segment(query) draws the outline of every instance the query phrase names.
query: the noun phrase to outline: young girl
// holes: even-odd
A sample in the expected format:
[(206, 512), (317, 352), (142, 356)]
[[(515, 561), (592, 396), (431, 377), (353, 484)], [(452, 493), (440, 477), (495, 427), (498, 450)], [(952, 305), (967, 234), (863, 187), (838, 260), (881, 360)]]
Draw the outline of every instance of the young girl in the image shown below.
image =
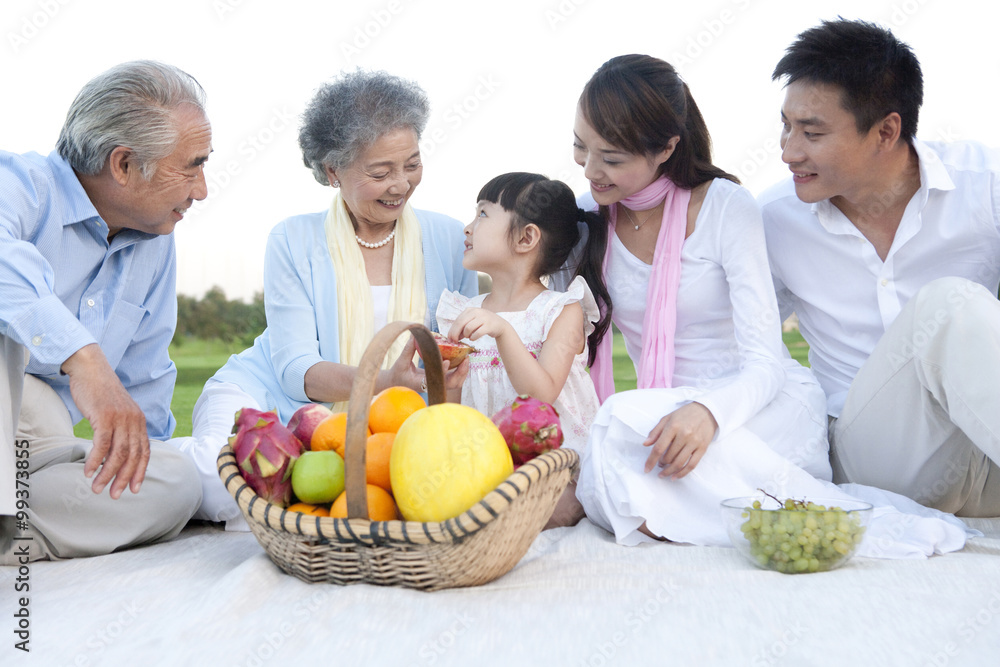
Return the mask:
[[(610, 323), (611, 302), (600, 271), (608, 229), (599, 215), (580, 210), (569, 186), (538, 174), (510, 173), (494, 178), (479, 192), (476, 219), (467, 226), (463, 267), (487, 273), (492, 279), (492, 292), (469, 299), (457, 292), (444, 292), (435, 313), (441, 330), (454, 340), (470, 339), (478, 350), (469, 356), (470, 365), (460, 401), (490, 416), (510, 404), (517, 395), (526, 394), (554, 405), (559, 414), (566, 446), (581, 452), (600, 402), (586, 368), (589, 362), (587, 336), (602, 337)], [(581, 235), (577, 222), (584, 222), (589, 232), (577, 274), (565, 292), (550, 291), (541, 279), (562, 266)]]

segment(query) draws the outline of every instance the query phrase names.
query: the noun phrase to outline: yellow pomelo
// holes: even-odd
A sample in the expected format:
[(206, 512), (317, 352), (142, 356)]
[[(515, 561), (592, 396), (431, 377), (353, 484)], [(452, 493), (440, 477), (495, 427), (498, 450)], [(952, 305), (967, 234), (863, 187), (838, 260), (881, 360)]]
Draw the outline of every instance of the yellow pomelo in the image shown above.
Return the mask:
[(414, 412), (401, 426), (396, 436), (390, 456), (390, 477), (394, 496), (401, 515), (408, 521), (437, 522), (458, 516), (473, 506), (513, 472), (512, 458), (503, 436), (489, 418), (471, 407), (453, 403), (442, 403)]

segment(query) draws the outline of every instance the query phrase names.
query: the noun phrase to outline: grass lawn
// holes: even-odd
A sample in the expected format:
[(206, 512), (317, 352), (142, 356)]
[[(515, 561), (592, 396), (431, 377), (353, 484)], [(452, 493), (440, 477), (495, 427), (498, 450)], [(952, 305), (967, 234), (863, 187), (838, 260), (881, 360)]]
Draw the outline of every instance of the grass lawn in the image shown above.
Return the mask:
[[(241, 351), (245, 346), (238, 342), (229, 344), (218, 341), (190, 340), (179, 346), (174, 345), (170, 346), (170, 355), (177, 368), (177, 378), (171, 406), (177, 425), (174, 435), (178, 437), (191, 435), (192, 427), (191, 418), (194, 405), (200, 394), (206, 380), (214, 374), (228, 359), (232, 353)], [(92, 438), (92, 431), (88, 422), (85, 420), (76, 425), (74, 431), (78, 437)]]
[[(230, 355), (243, 349), (240, 343), (227, 344), (219, 341), (190, 340), (179, 346), (171, 346), (170, 353), (178, 372), (176, 384), (171, 407), (178, 424), (174, 436), (189, 436), (192, 430), (191, 421), (192, 410), (204, 384), (226, 361)], [(623, 340), (620, 334), (616, 334), (614, 344), (614, 370), (616, 386), (619, 391), (636, 388), (636, 381), (633, 364), (626, 354)], [(808, 346), (797, 331), (784, 333), (784, 341), (793, 357), (807, 366)], [(88, 422), (85, 420), (75, 427), (77, 437), (90, 438), (92, 433)]]
[[(622, 336), (616, 329), (613, 363), (616, 391), (622, 391), (636, 388), (636, 377), (633, 363), (627, 354)], [(792, 357), (805, 366), (809, 365), (807, 357), (808, 353), (808, 345), (804, 340), (798, 330), (783, 333), (783, 339)]]

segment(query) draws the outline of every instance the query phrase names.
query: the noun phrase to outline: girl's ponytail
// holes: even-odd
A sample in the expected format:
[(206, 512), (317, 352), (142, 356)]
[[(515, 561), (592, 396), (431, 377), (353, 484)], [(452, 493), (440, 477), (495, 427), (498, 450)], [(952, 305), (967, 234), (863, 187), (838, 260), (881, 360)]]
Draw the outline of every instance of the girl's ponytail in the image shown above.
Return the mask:
[(612, 301), (603, 276), (603, 266), (608, 242), (609, 226), (598, 211), (586, 211), (578, 208), (579, 220), (587, 225), (588, 233), (584, 250), (575, 275), (582, 276), (590, 288), (600, 309), (601, 317), (595, 324), (595, 328), (588, 338), (588, 366), (593, 366), (598, 346), (605, 336), (609, 333), (612, 311)]

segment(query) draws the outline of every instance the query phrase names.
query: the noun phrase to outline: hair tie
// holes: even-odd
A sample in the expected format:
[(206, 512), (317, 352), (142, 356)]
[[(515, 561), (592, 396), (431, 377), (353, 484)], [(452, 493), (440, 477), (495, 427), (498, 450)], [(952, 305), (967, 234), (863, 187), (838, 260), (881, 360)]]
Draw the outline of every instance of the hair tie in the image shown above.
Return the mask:
[(580, 221), (585, 221), (586, 219), (586, 211), (582, 208), (578, 207), (578, 211), (577, 212), (578, 216), (577, 220)]

